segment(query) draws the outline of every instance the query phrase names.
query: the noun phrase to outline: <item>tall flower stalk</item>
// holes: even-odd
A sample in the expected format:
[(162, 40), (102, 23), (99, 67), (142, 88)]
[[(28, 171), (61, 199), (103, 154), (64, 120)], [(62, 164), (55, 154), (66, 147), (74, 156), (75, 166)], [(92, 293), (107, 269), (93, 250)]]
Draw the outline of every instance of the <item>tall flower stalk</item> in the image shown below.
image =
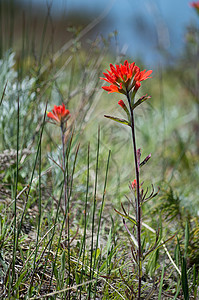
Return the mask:
[(61, 130), (62, 151), (62, 168), (64, 175), (64, 210), (66, 213), (67, 207), (67, 187), (66, 168), (66, 163), (65, 140), (65, 134), (67, 126), (67, 121), (70, 115), (70, 113), (68, 109), (66, 109), (64, 104), (57, 106), (55, 105), (53, 110), (52, 111), (47, 113), (47, 117), (51, 119), (53, 122), (55, 124), (59, 126)]
[[(70, 196), (68, 194), (67, 184), (68, 182), (66, 173), (66, 158), (65, 139), (65, 135), (67, 128), (67, 121), (70, 116), (70, 113), (68, 109), (66, 109), (64, 104), (58, 106), (55, 105), (53, 110), (52, 111), (47, 113), (47, 117), (51, 119), (51, 120), (54, 124), (59, 126), (61, 130), (62, 153), (62, 164), (61, 168), (63, 172), (64, 178), (64, 221), (67, 220), (66, 224), (67, 243), (68, 257), (68, 283), (70, 287), (70, 234), (70, 229), (69, 208), (69, 200)], [(70, 299), (70, 290), (69, 288), (68, 295), (68, 299)], [(67, 219), (66, 218), (67, 215)]]
[[(141, 211), (142, 199), (140, 191), (140, 175), (139, 171), (140, 167), (140, 149), (137, 149), (136, 142), (135, 130), (134, 109), (144, 101), (150, 98), (147, 94), (135, 102), (135, 97), (138, 90), (141, 86), (141, 82), (151, 77), (152, 70), (147, 71), (145, 70), (140, 72), (140, 68), (136, 66), (134, 62), (130, 64), (127, 60), (122, 64), (114, 66), (110, 63), (110, 71), (107, 69), (107, 73), (103, 73), (105, 77), (100, 78), (111, 84), (108, 86), (103, 86), (102, 88), (109, 93), (116, 92), (125, 95), (128, 103), (128, 109), (123, 100), (119, 100), (118, 104), (120, 105), (125, 112), (127, 116), (127, 120), (122, 119), (115, 117), (104, 115), (108, 118), (123, 124), (131, 127), (135, 170), (135, 178), (134, 183), (131, 187), (136, 191), (135, 202), (135, 210), (137, 230), (137, 257), (136, 257), (138, 268), (138, 286), (137, 299), (140, 299), (141, 295), (141, 289), (142, 267), (142, 259), (141, 232)], [(150, 157), (150, 154), (145, 160), (147, 161)]]

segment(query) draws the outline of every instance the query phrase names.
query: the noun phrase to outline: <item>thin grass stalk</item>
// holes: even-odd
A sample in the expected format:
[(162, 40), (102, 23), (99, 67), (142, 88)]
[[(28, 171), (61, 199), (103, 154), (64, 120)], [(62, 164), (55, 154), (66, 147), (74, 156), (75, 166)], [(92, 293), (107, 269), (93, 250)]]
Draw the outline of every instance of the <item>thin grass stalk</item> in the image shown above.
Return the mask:
[[(67, 215), (69, 220), (69, 211), (67, 206), (67, 209), (64, 215), (64, 220), (63, 218), (62, 226), (60, 232), (59, 238), (57, 246), (57, 248), (54, 260), (53, 259), (52, 275), (51, 273), (50, 285), (51, 287), (52, 278), (54, 273), (54, 269), (56, 264), (57, 257), (60, 244), (62, 235), (64, 229), (64, 225), (66, 221), (66, 219)], [(75, 170), (76, 162), (79, 149), (79, 145), (78, 145), (75, 156), (75, 160), (74, 161), (72, 173), (71, 177), (71, 185), (72, 183)], [(69, 268), (69, 287), (70, 285), (70, 266)], [(70, 263), (70, 253), (68, 252), (68, 254), (69, 258), (68, 263)], [(68, 203), (71, 196), (71, 193), (68, 198)], [(70, 298), (70, 294), (68, 290), (69, 295), (68, 295)], [(68, 249), (66, 250), (70, 251), (70, 247), (69, 250)], [(71, 191), (72, 193), (72, 189), (71, 187)], [(66, 171), (66, 168), (65, 169)]]
[(48, 23), (48, 21), (50, 14), (50, 8), (48, 5), (48, 8), (47, 15), (46, 15), (44, 24), (42, 34), (40, 47), (39, 56), (39, 70), (40, 68), (42, 59), (44, 44), (45, 37)]
[[(57, 249), (54, 260), (53, 261), (52, 271), (51, 275), (50, 284), (51, 286), (52, 278), (54, 273), (54, 269), (56, 264), (57, 257), (60, 244), (63, 231), (65, 222), (66, 222), (66, 219), (69, 214), (68, 205), (67, 208), (64, 214), (64, 218), (62, 222), (62, 226), (60, 232), (59, 238), (57, 246)], [(75, 157), (75, 159), (73, 164), (73, 168), (71, 176), (71, 185), (72, 185), (74, 173), (75, 171), (76, 162), (79, 149), (79, 144), (76, 150)], [(68, 202), (71, 196), (71, 192), (68, 196)], [(67, 169), (65, 166), (65, 173)], [(64, 182), (62, 186), (63, 188), (64, 186)], [(70, 190), (72, 193), (72, 188)], [(71, 143), (68, 145), (71, 146)], [(63, 193), (63, 189), (62, 187), (62, 191)], [(61, 200), (61, 196), (62, 196), (61, 194), (60, 198)], [(60, 200), (59, 203), (60, 205)]]
[[(49, 256), (52, 245), (53, 239), (55, 234), (55, 230), (57, 222), (57, 220), (59, 212), (63, 191), (64, 185), (63, 183), (61, 188), (59, 200), (57, 206), (56, 214), (54, 224), (56, 225), (53, 228), (52, 234), (50, 238), (49, 239), (49, 249), (46, 260), (44, 267), (42, 276), (41, 277), (40, 284), (38, 288), (38, 292), (40, 291), (43, 280), (43, 279), (46, 269)], [(50, 288), (51, 283), (52, 279), (51, 277), (49, 287)]]
[[(69, 282), (68, 281), (69, 285), (70, 288), (70, 275), (71, 271), (70, 262), (70, 200), (72, 193), (73, 182), (73, 178), (75, 170), (76, 162), (79, 149), (80, 144), (78, 144), (77, 149), (75, 154), (75, 158), (73, 166), (72, 174), (71, 175), (71, 179), (70, 192), (68, 196), (67, 207), (67, 212), (68, 216), (67, 217), (67, 221), (68, 239), (67, 243), (68, 257), (68, 270), (69, 276), (68, 274)], [(69, 300), (70, 299), (70, 295), (71, 291), (69, 288), (68, 295)], [(68, 160), (69, 156), (67, 156), (67, 166), (68, 164)]]
[(31, 188), (34, 176), (34, 174), (36, 167), (37, 162), (39, 154), (41, 141), (42, 140), (44, 125), (45, 125), (45, 121), (47, 106), (47, 101), (46, 103), (45, 110), (42, 123), (41, 130), (41, 131), (38, 144), (37, 149), (35, 160), (32, 172), (30, 181), (29, 186), (27, 193), (26, 200), (23, 211), (18, 227), (17, 236), (17, 242), (21, 229), (23, 220), (26, 208), (28, 201)]
[[(100, 211), (98, 225), (97, 237), (96, 246), (96, 250), (98, 246), (99, 234), (101, 222), (102, 214), (104, 203), (106, 191), (106, 187), (107, 183), (108, 175), (109, 166), (110, 158), (111, 151), (109, 150), (107, 162), (106, 169), (106, 171), (104, 185), (103, 194), (101, 206)], [(94, 264), (95, 266), (96, 258), (96, 253), (95, 251)]]
[[(79, 262), (82, 253), (83, 251), (82, 263), (82, 267), (81, 271), (80, 282), (82, 282), (83, 278), (83, 269), (85, 257), (86, 245), (86, 232), (88, 219), (87, 216), (87, 204), (88, 200), (89, 184), (89, 176), (90, 158), (90, 144), (88, 144), (87, 161), (87, 173), (86, 190), (85, 200), (84, 217), (84, 232), (82, 240), (82, 242), (79, 255), (78, 262), (77, 266), (78, 266)], [(79, 299), (81, 300), (81, 296), (82, 286), (80, 286), (80, 292), (79, 290), (80, 295)], [(76, 269), (77, 272), (77, 267)], [(77, 292), (76, 295), (77, 297)], [(77, 291), (78, 293), (78, 290)]]
[[(70, 190), (66, 189), (67, 197), (67, 201), (65, 210), (65, 214), (64, 218), (66, 222), (67, 221), (66, 227), (67, 231), (67, 248), (68, 254), (67, 252), (68, 264), (68, 286), (70, 289), (70, 276), (71, 272), (70, 263), (70, 200), (69, 191)], [(68, 150), (67, 154), (67, 158), (66, 163), (64, 167), (64, 175), (65, 181), (69, 182), (69, 156), (70, 152)], [(66, 298), (66, 295), (69, 300), (70, 300), (70, 296), (71, 290), (69, 289), (67, 293), (66, 293), (64, 298)], [(71, 142), (72, 144), (72, 140), (71, 138)], [(66, 177), (67, 174), (67, 179)], [(71, 147), (71, 144), (70, 145)], [(63, 224), (64, 226), (64, 223)]]
[[(43, 280), (44, 274), (47, 266), (47, 262), (49, 257), (49, 255), (52, 245), (53, 240), (55, 233), (55, 227), (57, 226), (54, 226), (52, 234), (50, 240), (51, 240), (49, 246), (49, 250), (44, 267), (44, 270), (41, 278), (41, 282), (39, 286), (38, 291), (40, 291)], [(57, 206), (56, 214), (54, 223), (56, 224), (57, 222), (59, 211), (59, 210), (61, 203), (62, 197), (64, 186), (64, 181), (61, 188), (59, 200)], [(72, 135), (68, 146), (67, 149), (67, 153), (70, 153), (70, 151), (73, 135)], [(51, 276), (50, 283), (49, 287), (50, 287), (54, 270), (54, 266), (53, 269)], [(64, 216), (64, 223), (66, 219), (65, 218)], [(65, 171), (66, 173), (66, 169), (65, 167)], [(60, 235), (62, 232), (61, 230), (61, 232)], [(55, 259), (54, 262), (56, 261)]]
[(64, 131), (63, 124), (61, 124), (61, 132), (62, 148), (62, 157), (63, 161), (62, 165), (64, 173), (64, 211), (66, 211), (68, 199), (67, 198), (67, 188), (66, 171), (66, 161), (65, 157), (66, 159), (65, 146), (64, 135)]
[(21, 51), (21, 55), (20, 59), (18, 63), (18, 73), (19, 81), (22, 80), (23, 74), (24, 59), (25, 55), (25, 28), (26, 26), (25, 21), (26, 23), (25, 18), (25, 14), (23, 10), (22, 15), (22, 42)]
[[(98, 225), (97, 238), (96, 245), (96, 249), (95, 253), (93, 267), (94, 265), (93, 270), (93, 274), (94, 272), (94, 271), (96, 260), (98, 245), (99, 236), (100, 230), (101, 221), (103, 208), (104, 207), (104, 203), (106, 191), (106, 188), (108, 176), (109, 164), (111, 151), (109, 150), (107, 162), (106, 169), (105, 179), (104, 183), (104, 187), (102, 201), (100, 211)], [(97, 282), (96, 280), (95, 287), (95, 293), (96, 295)], [(95, 295), (94, 298), (95, 300)]]
[[(46, 106), (43, 120), (40, 137), (37, 149), (37, 151), (34, 164), (32, 173), (31, 177), (27, 194), (25, 203), (22, 214), (21, 218), (17, 227), (15, 231), (16, 235), (15, 242), (15, 253), (18, 247), (18, 243), (19, 237), (21, 230), (22, 225), (25, 212), (29, 197), (30, 192), (33, 179), (34, 173), (36, 166), (37, 161), (39, 153), (39, 149), (43, 132), (44, 125), (45, 121), (45, 117), (47, 105), (47, 103), (46, 102)], [(18, 138), (19, 132), (19, 127), (17, 129), (17, 165), (18, 167), (18, 160), (19, 152), (18, 154), (19, 146), (19, 136)], [(15, 207), (17, 198), (17, 194), (15, 197), (14, 206)], [(18, 123), (19, 121), (19, 107), (18, 109)], [(15, 276), (12, 276), (12, 284), (13, 282), (13, 277)], [(17, 172), (17, 176), (18, 178), (18, 174)], [(19, 124), (17, 125), (18, 127), (19, 125)], [(16, 208), (14, 208), (15, 211)], [(19, 102), (19, 100), (17, 101)], [(19, 103), (17, 104), (19, 105)], [(15, 258), (14, 256), (13, 258)], [(13, 263), (14, 265), (14, 262)]]
[[(59, 296), (59, 294), (63, 293), (69, 290), (69, 289), (72, 290), (76, 289), (81, 286), (85, 286), (95, 281), (95, 279), (91, 281), (82, 282), (84, 283), (77, 285), (76, 285), (69, 288), (67, 288), (57, 291), (53, 292), (43, 295), (42, 300), (43, 298), (52, 297), (50, 298), (54, 299), (56, 298), (52, 298), (53, 296), (58, 295), (59, 297), (60, 300), (61, 296)], [(35, 299), (40, 300), (41, 298), (41, 296), (35, 296), (37, 297), (33, 297), (28, 300), (37, 300)], [(122, 298), (123, 299), (125, 300), (125, 298), (123, 298), (121, 294), (120, 294), (116, 291)]]
[(38, 249), (39, 238), (40, 232), (41, 216), (41, 144), (40, 142), (39, 153), (39, 200), (38, 198), (39, 202), (38, 204), (39, 208), (38, 221), (37, 238), (36, 241), (35, 254), (33, 264), (33, 275), (30, 282), (29, 291), (29, 296), (31, 296), (31, 289), (34, 277), (35, 270), (36, 260)]
[(99, 272), (101, 259), (101, 255), (100, 253), (98, 264), (96, 267), (97, 267), (96, 281), (95, 284), (94, 292), (93, 299), (96, 299), (97, 288), (97, 284), (99, 276)]
[[(90, 281), (93, 277), (93, 273), (92, 268), (93, 259), (92, 258), (93, 256), (94, 232), (95, 218), (96, 202), (97, 184), (98, 180), (98, 170), (99, 158), (100, 140), (100, 128), (98, 128), (98, 134), (97, 151), (96, 164), (95, 181), (94, 193), (93, 202), (93, 206), (92, 223), (92, 227), (91, 244), (91, 249), (90, 266)], [(88, 299), (90, 299), (91, 295), (91, 284), (89, 284), (89, 292)]]
[(141, 257), (142, 259), (141, 239), (141, 206), (140, 191), (139, 168), (138, 164), (137, 155), (136, 141), (135, 132), (134, 113), (132, 108), (130, 96), (128, 90), (127, 92), (127, 98), (129, 106), (131, 118), (131, 129), (133, 145), (134, 161), (135, 165), (136, 185), (136, 191), (137, 195), (136, 200), (136, 213), (137, 231), (137, 235), (138, 249), (137, 253), (138, 257), (138, 292), (137, 299), (140, 299), (141, 295), (141, 286), (142, 270)]
[(8, 81), (6, 81), (6, 83), (4, 87), (4, 88), (1, 99), (0, 100), (0, 107), (1, 105), (2, 104), (5, 93)]
[[(18, 238), (17, 231), (17, 194), (18, 184), (19, 166), (19, 129), (20, 131), (19, 125), (20, 127), (19, 118), (20, 112), (19, 101), (19, 97), (18, 95), (17, 104), (17, 148), (16, 167), (16, 173), (15, 192), (14, 211), (14, 223), (13, 221), (14, 229), (13, 246), (12, 265), (12, 270), (11, 283), (9, 279), (9, 295), (10, 293), (10, 288), (12, 287), (15, 275), (15, 268), (16, 254)], [(10, 279), (10, 275), (9, 273), (9, 277)]]
[(74, 81), (75, 67), (75, 63), (73, 59), (71, 68), (70, 73), (70, 78), (68, 86), (68, 97), (67, 98), (69, 99), (71, 92), (72, 89), (72, 85)]
[(162, 290), (164, 277), (165, 267), (165, 263), (164, 263), (161, 275), (160, 286), (159, 287), (158, 300), (161, 300)]

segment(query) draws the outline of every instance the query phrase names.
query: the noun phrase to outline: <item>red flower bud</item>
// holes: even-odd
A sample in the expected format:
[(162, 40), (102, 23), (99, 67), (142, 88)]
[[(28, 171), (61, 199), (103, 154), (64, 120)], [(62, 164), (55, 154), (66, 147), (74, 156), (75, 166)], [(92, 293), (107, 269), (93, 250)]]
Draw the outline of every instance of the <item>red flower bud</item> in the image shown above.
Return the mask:
[(123, 109), (126, 107), (126, 106), (123, 100), (119, 100), (118, 103)]
[(135, 189), (136, 189), (137, 185), (137, 182), (135, 178), (134, 181), (132, 183), (132, 188)]

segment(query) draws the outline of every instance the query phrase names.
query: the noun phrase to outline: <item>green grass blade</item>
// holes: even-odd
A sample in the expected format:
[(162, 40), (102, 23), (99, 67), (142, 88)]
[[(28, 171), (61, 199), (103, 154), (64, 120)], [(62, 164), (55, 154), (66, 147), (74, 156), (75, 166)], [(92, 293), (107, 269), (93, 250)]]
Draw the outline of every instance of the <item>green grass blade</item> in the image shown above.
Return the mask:
[(41, 141), (42, 139), (43, 133), (45, 122), (46, 113), (47, 107), (47, 103), (46, 101), (45, 111), (43, 117), (43, 119), (41, 129), (38, 145), (33, 168), (30, 181), (29, 184), (29, 186), (26, 197), (26, 202), (25, 202), (21, 218), (19, 223), (17, 235), (17, 239), (18, 239), (21, 229), (23, 220), (25, 213), (29, 197), (34, 176), (34, 174), (36, 167), (37, 162), (39, 154)]
[(12, 273), (11, 280), (9, 280), (9, 293), (10, 295), (10, 290), (13, 285), (13, 283), (15, 275), (15, 267), (16, 253), (18, 241), (17, 226), (17, 195), (18, 185), (19, 167), (19, 140), (20, 122), (19, 124), (20, 116), (20, 109), (19, 102), (19, 98), (18, 96), (17, 103), (17, 148), (16, 167), (16, 173), (15, 191), (14, 210), (14, 224), (13, 222), (14, 228), (13, 249), (12, 260)]
[(189, 300), (189, 292), (188, 283), (187, 270), (187, 266), (186, 259), (187, 258), (183, 257), (182, 266), (182, 274), (181, 278), (182, 284), (182, 288), (184, 296), (184, 298), (185, 300)]
[(181, 285), (179, 283), (177, 286), (177, 290), (173, 300), (176, 300), (179, 294), (181, 289)]
[[(86, 189), (85, 201), (84, 216), (84, 231), (81, 245), (80, 252), (79, 254), (77, 267), (78, 267), (79, 262), (82, 252), (83, 252), (82, 262), (82, 266), (80, 278), (80, 283), (82, 283), (83, 279), (83, 274), (84, 270), (83, 266), (84, 266), (86, 250), (86, 237), (87, 225), (89, 218), (89, 216), (87, 216), (87, 205), (88, 201), (89, 183), (89, 177), (90, 159), (90, 144), (88, 145), (87, 158), (87, 172)], [(82, 286), (80, 286), (79, 294), (81, 299)], [(76, 267), (75, 274), (77, 271), (77, 269)], [(77, 297), (77, 294), (76, 295)]]
[[(108, 175), (109, 166), (110, 158), (111, 151), (109, 150), (107, 162), (106, 171), (104, 185), (104, 187), (102, 201), (100, 211), (98, 225), (97, 238), (96, 245), (96, 249), (97, 250), (98, 247), (99, 234), (100, 230), (101, 221), (103, 208), (104, 207), (104, 203), (106, 191), (106, 187), (107, 183)], [(94, 266), (95, 266), (96, 258), (96, 253), (98, 252), (96, 251), (95, 252), (94, 262)]]
[(165, 268), (165, 264), (164, 263), (161, 275), (161, 277), (159, 289), (158, 300), (161, 300), (162, 289), (163, 285), (164, 275)]
[[(105, 196), (106, 192), (106, 188), (108, 176), (108, 172), (109, 168), (110, 157), (111, 151), (109, 150), (107, 162), (105, 178), (104, 185), (104, 187), (102, 201), (100, 211), (98, 225), (97, 238), (96, 243), (96, 247), (93, 265), (93, 268), (95, 268), (96, 261), (97, 255), (98, 245), (100, 229), (102, 214), (103, 209), (104, 205)], [(96, 295), (97, 282), (96, 280), (95, 287), (95, 293)]]
[(187, 220), (185, 227), (185, 242), (184, 240), (185, 244), (185, 250), (184, 257), (186, 258), (188, 248), (189, 242), (189, 225)]
[[(91, 247), (90, 264), (90, 280), (93, 279), (94, 270), (92, 269), (93, 265), (93, 258), (94, 240), (94, 231), (95, 219), (96, 201), (97, 188), (98, 176), (98, 172), (99, 158), (100, 140), (100, 128), (98, 128), (98, 135), (97, 146), (96, 163), (95, 180), (94, 193), (93, 202), (93, 206), (92, 223), (92, 228), (91, 243)], [(91, 296), (91, 284), (89, 284), (89, 299)]]
[[(39, 150), (39, 200), (38, 207), (39, 205), (38, 219), (37, 236), (36, 241), (35, 254), (33, 264), (33, 270), (32, 277), (30, 281), (29, 291), (31, 291), (31, 289), (34, 277), (36, 263), (36, 259), (38, 250), (39, 237), (40, 233), (41, 215), (41, 145), (40, 143)], [(29, 296), (31, 295), (30, 293)]]
[(7, 82), (9, 81), (7, 81), (4, 88), (1, 98), (0, 103), (0, 107), (1, 105), (2, 104), (5, 93), (7, 85)]

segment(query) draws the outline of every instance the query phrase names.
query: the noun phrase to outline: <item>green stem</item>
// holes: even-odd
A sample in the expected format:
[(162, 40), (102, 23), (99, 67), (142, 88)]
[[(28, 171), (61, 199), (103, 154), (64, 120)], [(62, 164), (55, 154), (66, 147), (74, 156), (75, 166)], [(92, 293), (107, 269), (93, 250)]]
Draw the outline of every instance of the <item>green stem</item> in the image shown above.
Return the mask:
[(16, 168), (16, 174), (15, 191), (14, 210), (14, 231), (13, 244), (13, 248), (12, 267), (12, 271), (11, 282), (9, 282), (9, 296), (12, 288), (15, 276), (15, 268), (16, 254), (18, 242), (17, 225), (17, 196), (18, 182), (19, 164), (19, 133), (20, 127), (19, 129), (20, 111), (19, 102), (19, 98), (18, 96), (17, 105), (17, 149)]
[(142, 259), (141, 239), (141, 203), (140, 196), (139, 169), (137, 157), (136, 139), (135, 136), (135, 129), (134, 114), (131, 103), (131, 99), (128, 90), (126, 94), (130, 110), (131, 120), (131, 124), (132, 138), (133, 144), (134, 160), (135, 164), (136, 184), (137, 182), (136, 190), (137, 194), (136, 203), (136, 211), (137, 231), (137, 235), (138, 249), (137, 253), (138, 259), (138, 277), (139, 275), (138, 282), (138, 295), (137, 299), (139, 300), (141, 296), (141, 284), (142, 270), (141, 257)]
[(62, 124), (61, 128), (61, 132), (62, 144), (62, 153), (63, 159), (63, 163), (62, 167), (63, 165), (64, 179), (64, 209), (65, 213), (67, 209), (67, 186), (66, 173), (66, 169), (65, 171), (66, 166), (65, 161), (66, 163), (65, 156), (65, 149), (64, 134), (64, 129)]
[[(65, 148), (64, 133), (65, 135), (64, 125), (65, 124), (61, 123), (61, 131), (62, 147), (63, 163), (64, 181), (64, 217), (67, 221), (66, 225), (67, 229), (67, 241), (68, 259), (68, 279), (69, 277), (68, 284), (70, 288), (70, 224), (69, 213), (70, 215), (69, 208), (69, 199), (67, 190), (67, 186), (66, 167), (66, 161)], [(68, 299), (70, 299), (70, 289), (68, 292)], [(67, 219), (66, 216), (66, 212), (67, 214)]]

